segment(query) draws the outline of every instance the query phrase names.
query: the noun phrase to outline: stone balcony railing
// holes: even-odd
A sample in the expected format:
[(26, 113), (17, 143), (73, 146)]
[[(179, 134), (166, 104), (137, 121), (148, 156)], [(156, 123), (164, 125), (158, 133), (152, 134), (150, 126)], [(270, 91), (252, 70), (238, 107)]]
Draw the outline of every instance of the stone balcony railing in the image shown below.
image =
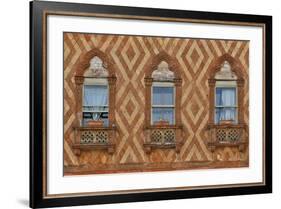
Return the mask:
[(115, 127), (74, 127), (75, 133), (75, 140), (73, 145), (72, 146), (76, 155), (80, 155), (82, 149), (83, 150), (106, 150), (111, 154), (114, 152), (115, 148), (115, 141), (114, 143), (115, 137)]
[(177, 153), (178, 152), (180, 151), (180, 148), (182, 144), (182, 128), (181, 126), (171, 125), (166, 125), (162, 126), (152, 125), (153, 126), (146, 127), (145, 130), (145, 141), (144, 146), (146, 153), (150, 153), (152, 149), (175, 149)]
[(213, 152), (216, 148), (221, 147), (225, 147), (229, 146), (230, 147), (237, 146), (239, 149), (239, 151), (243, 151), (245, 148), (247, 144), (247, 135), (246, 128), (247, 128), (245, 124), (218, 124), (220, 125), (211, 124), (210, 126), (209, 124), (207, 128), (208, 132), (208, 138), (209, 140), (207, 144), (209, 149)]

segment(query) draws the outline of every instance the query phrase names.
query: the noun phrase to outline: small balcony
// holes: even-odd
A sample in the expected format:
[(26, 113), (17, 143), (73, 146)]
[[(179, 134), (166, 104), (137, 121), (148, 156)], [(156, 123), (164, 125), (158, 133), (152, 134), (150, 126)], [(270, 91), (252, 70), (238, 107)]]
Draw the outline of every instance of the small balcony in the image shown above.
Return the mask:
[(244, 124), (211, 124), (210, 126), (209, 124), (207, 128), (208, 132), (208, 138), (209, 140), (207, 144), (209, 149), (213, 152), (214, 152), (216, 148), (221, 147), (238, 147), (240, 152), (241, 151), (245, 150), (247, 143), (247, 134), (246, 130), (247, 126)]
[(177, 153), (181, 151), (180, 150), (182, 143), (182, 128), (181, 126), (171, 125), (152, 125), (150, 126), (145, 128), (145, 142), (144, 144), (145, 152), (149, 154), (154, 149), (175, 149)]
[(115, 133), (116, 127), (74, 127), (75, 133), (75, 141), (73, 145), (72, 146), (76, 155), (80, 155), (82, 150), (106, 150), (109, 154), (113, 154), (115, 150)]

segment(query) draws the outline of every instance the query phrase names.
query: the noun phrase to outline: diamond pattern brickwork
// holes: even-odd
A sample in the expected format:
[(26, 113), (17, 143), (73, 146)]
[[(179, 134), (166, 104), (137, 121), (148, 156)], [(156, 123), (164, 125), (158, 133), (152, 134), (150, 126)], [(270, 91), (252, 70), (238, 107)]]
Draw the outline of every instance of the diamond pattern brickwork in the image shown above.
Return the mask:
[[(88, 173), (98, 170), (106, 172), (121, 172), (130, 170), (135, 171), (145, 171), (144, 165), (151, 170), (168, 170), (173, 167), (179, 169), (193, 168), (191, 162), (200, 162), (211, 162), (215, 159), (212, 154), (207, 148), (206, 142), (207, 138), (205, 127), (208, 122), (208, 91), (208, 67), (213, 60), (226, 53), (240, 61), (245, 70), (244, 74), (248, 77), (249, 53), (249, 41), (237, 41), (193, 39), (137, 36), (107, 35), (72, 33), (64, 33), (64, 162), (65, 168), (75, 168), (79, 169), (86, 168)], [(76, 102), (74, 77), (77, 64), (80, 56), (93, 48), (97, 48), (111, 57), (115, 65), (116, 83), (115, 114), (117, 129), (116, 140), (116, 151), (111, 155), (101, 150), (83, 151), (80, 156), (76, 156), (71, 148), (74, 138), (73, 126), (75, 125), (75, 106)], [(150, 155), (146, 154), (143, 148), (144, 138), (145, 104), (144, 67), (152, 57), (157, 55), (160, 51), (164, 51), (175, 58), (182, 68), (181, 120), (183, 124), (183, 144), (179, 154), (172, 149), (154, 150)], [(220, 160), (227, 161), (248, 160), (248, 151), (241, 155), (237, 148), (227, 147), (218, 151)], [(248, 124), (248, 106), (249, 102), (248, 85), (248, 78), (245, 78), (245, 96), (243, 102), (245, 106), (244, 119)], [(94, 140), (90, 133), (87, 140)], [(230, 135), (235, 140), (235, 132)], [(165, 137), (170, 141), (169, 133)]]

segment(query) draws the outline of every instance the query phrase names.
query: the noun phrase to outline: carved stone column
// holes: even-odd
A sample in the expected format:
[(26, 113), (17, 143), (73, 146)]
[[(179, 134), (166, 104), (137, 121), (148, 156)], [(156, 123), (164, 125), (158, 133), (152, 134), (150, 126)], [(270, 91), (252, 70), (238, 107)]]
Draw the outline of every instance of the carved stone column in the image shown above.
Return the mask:
[(215, 103), (214, 105), (215, 101), (214, 102), (215, 95), (214, 97), (215, 90), (215, 86), (216, 82), (215, 79), (210, 79), (208, 80), (209, 86), (209, 103), (210, 101), (209, 106), (209, 124), (214, 124), (214, 113)]
[(113, 126), (117, 125), (115, 123), (115, 98), (116, 84), (115, 86), (116, 82), (116, 77), (114, 76), (110, 77), (108, 77), (109, 91), (109, 126)]
[(151, 123), (151, 88), (153, 80), (152, 78), (145, 78), (145, 122), (146, 126), (149, 126)]
[(174, 78), (176, 92), (175, 103), (175, 124), (179, 126), (181, 125), (181, 103), (182, 87), (182, 79), (178, 78), (176, 78), (175, 80)]
[(244, 106), (243, 102), (244, 96), (244, 80), (240, 79), (238, 81), (237, 79), (238, 95), (238, 122), (239, 124), (243, 124), (244, 122)]
[(179, 153), (182, 145), (182, 137), (183, 139), (182, 132), (181, 115), (181, 105), (182, 87), (182, 79), (180, 78), (176, 78), (175, 80), (174, 78), (176, 92), (175, 107), (175, 125), (179, 127), (175, 130), (176, 138), (176, 152)]
[(82, 101), (83, 101), (82, 97), (84, 78), (83, 76), (75, 76), (76, 92), (76, 96), (75, 94), (76, 102), (75, 100), (76, 104), (76, 126), (81, 126), (82, 122)]

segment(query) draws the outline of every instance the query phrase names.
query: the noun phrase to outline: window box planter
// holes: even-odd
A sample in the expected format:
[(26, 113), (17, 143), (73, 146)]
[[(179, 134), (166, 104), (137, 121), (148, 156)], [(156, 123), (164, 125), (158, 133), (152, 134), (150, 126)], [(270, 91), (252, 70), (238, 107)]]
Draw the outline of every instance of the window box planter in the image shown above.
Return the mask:
[(221, 125), (234, 124), (235, 121), (233, 120), (221, 120), (220, 123)]
[(161, 121), (157, 121), (153, 124), (158, 125), (167, 125), (165, 126), (169, 125), (169, 121), (163, 120), (159, 120)]

